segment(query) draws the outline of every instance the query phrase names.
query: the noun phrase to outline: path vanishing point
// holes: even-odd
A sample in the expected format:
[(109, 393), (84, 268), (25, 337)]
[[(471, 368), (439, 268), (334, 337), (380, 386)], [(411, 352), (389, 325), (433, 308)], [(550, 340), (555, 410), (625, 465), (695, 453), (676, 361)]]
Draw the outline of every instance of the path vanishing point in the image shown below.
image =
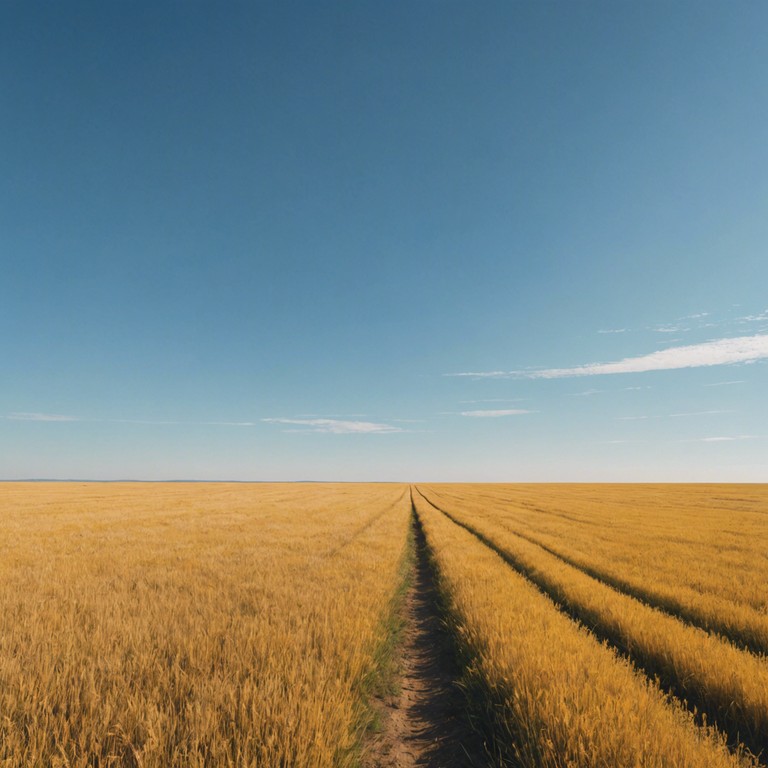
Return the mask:
[(478, 734), (470, 727), (463, 696), (458, 684), (460, 673), (448, 633), (441, 618), (434, 573), (429, 563), (426, 540), (419, 521), (414, 511), (413, 522), (415, 553), (411, 586), (404, 601), (403, 616), (404, 625), (399, 662), (399, 691), (381, 702), (382, 729), (370, 739), (364, 764), (365, 768), (479, 768), (489, 766), (489, 761)]

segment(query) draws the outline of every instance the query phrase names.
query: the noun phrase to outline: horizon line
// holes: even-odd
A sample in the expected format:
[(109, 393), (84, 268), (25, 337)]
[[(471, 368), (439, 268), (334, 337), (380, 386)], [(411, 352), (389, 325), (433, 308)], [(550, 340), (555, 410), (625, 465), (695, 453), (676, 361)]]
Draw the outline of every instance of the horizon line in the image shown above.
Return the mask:
[(465, 480), (328, 480), (307, 479), (293, 480), (240, 480), (218, 479), (119, 479), (55, 478), (18, 478), (14, 479), (0, 479), (0, 484), (9, 483), (92, 483), (115, 484), (123, 483), (146, 484), (306, 484), (400, 484), (404, 485), (427, 484), (490, 485), (546, 485), (550, 484), (567, 485), (690, 485), (768, 485), (767, 480), (588, 480), (483, 480), (479, 481)]

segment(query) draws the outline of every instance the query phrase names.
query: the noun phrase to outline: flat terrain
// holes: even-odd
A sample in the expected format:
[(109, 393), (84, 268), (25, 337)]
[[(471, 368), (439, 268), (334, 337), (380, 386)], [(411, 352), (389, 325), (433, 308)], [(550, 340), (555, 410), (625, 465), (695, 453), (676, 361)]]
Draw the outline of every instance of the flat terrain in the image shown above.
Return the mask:
[(0, 483), (0, 764), (4, 766), (366, 766), (510, 766), (608, 768), (623, 766), (748, 766), (768, 751), (768, 485), (529, 485)]
[(4, 766), (260, 766), (342, 766), (355, 764), (359, 742), (370, 722), (364, 696), (376, 684), (378, 652), (386, 635), (394, 597), (402, 581), (412, 509), (404, 486), (148, 484), (9, 484), (2, 487), (0, 533), (0, 763)]
[(434, 572), (429, 562), (426, 539), (419, 523), (414, 521), (414, 561), (410, 586), (402, 609), (403, 633), (399, 643), (397, 689), (395, 693), (384, 698), (378, 707), (383, 723), (382, 730), (368, 739), (366, 768), (412, 768), (416, 766), (441, 766), (445, 768), (461, 768), (465, 766), (488, 766), (489, 762), (480, 734), (472, 728), (465, 698), (460, 689), (461, 672), (454, 644), (439, 610), (440, 602)]

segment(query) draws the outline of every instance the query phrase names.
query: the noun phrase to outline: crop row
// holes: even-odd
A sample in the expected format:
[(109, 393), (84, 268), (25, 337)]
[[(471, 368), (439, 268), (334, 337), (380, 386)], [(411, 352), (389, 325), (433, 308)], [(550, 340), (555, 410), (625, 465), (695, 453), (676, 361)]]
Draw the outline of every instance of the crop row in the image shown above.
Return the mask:
[(768, 728), (768, 663), (765, 659), (740, 650), (718, 636), (689, 625), (616, 590), (584, 573), (540, 546), (508, 529), (503, 517), (477, 512), (470, 513), (461, 505), (444, 506), (444, 502), (433, 502), (455, 522), (464, 526), (499, 552), (502, 557), (573, 616), (627, 655), (650, 675), (659, 677), (664, 684), (723, 728), (734, 742), (741, 741), (757, 752), (766, 747)]
[(757, 653), (768, 653), (768, 602), (764, 588), (768, 575), (768, 566), (763, 543), (768, 535), (768, 488), (732, 486), (565, 486), (536, 487), (492, 486), (474, 487), (466, 494), (461, 486), (430, 488), (438, 497), (475, 511), (490, 513), (527, 537), (600, 580), (702, 628), (716, 632)]
[(706, 765), (713, 768), (746, 764), (747, 759), (730, 753), (721, 738), (710, 729), (697, 727), (692, 715), (662, 693), (659, 688), (565, 614), (531, 582), (507, 566), (497, 553), (414, 492), (414, 506), (423, 526), (457, 637), (469, 661), (467, 686), (480, 688), (494, 722), (497, 749), (508, 761), (541, 768), (611, 768), (627, 766), (694, 768)]

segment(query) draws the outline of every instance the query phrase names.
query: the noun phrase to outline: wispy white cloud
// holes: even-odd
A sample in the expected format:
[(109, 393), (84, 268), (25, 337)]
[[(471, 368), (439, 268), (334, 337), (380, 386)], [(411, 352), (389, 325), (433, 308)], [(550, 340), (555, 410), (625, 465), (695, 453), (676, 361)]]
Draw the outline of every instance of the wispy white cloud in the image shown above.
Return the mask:
[(605, 390), (593, 389), (588, 390), (576, 393), (569, 393), (573, 396), (585, 397), (603, 393), (605, 392)]
[(255, 422), (248, 421), (236, 422), (231, 422), (224, 421), (220, 422), (202, 422), (202, 424), (216, 426), (223, 426), (246, 427), (253, 427), (259, 425)]
[(683, 316), (672, 322), (664, 323), (655, 326), (650, 329), (658, 333), (683, 333), (691, 331), (693, 325), (698, 328), (711, 327), (716, 324), (708, 321), (704, 322), (705, 319), (710, 317), (710, 312), (699, 312)]
[(744, 316), (737, 318), (737, 322), (744, 324), (768, 321), (768, 309), (758, 314)]
[(15, 412), (7, 414), (4, 418), (10, 420), (44, 422), (79, 422), (93, 424), (128, 424), (158, 426), (217, 426), (250, 427), (260, 426), (260, 422), (248, 421), (190, 421), (147, 419), (108, 418), (82, 418), (66, 415), (31, 412)]
[(301, 419), (326, 419), (349, 420), (358, 420), (367, 418), (367, 414), (363, 413), (326, 413), (298, 413), (292, 418)]
[(559, 378), (573, 376), (579, 376), (645, 372), (659, 370), (668, 370), (752, 362), (768, 357), (768, 334), (722, 339), (697, 344), (676, 347), (633, 358), (625, 358), (618, 362), (599, 364), (591, 364), (569, 368), (544, 370), (528, 374), (533, 378)]
[(743, 334), (745, 327), (750, 327), (750, 333), (765, 333), (768, 328), (768, 309), (748, 314), (733, 313), (741, 305), (733, 305), (730, 311), (724, 315), (717, 316), (709, 312), (699, 312), (680, 317), (672, 321), (659, 323), (645, 328), (656, 333), (669, 335), (679, 333), (683, 334), (715, 328), (737, 328), (741, 326)]
[(682, 412), (659, 415), (641, 415), (623, 416), (615, 417), (616, 420), (631, 421), (637, 420), (658, 419), (684, 417), (691, 417), (724, 414), (734, 413), (734, 410), (706, 410), (708, 411), (686, 412)]
[[(646, 330), (664, 334), (679, 333), (689, 332), (695, 328), (700, 329), (702, 328), (713, 327), (719, 324), (711, 321), (711, 312), (698, 312), (683, 316), (671, 321), (659, 323), (655, 325), (646, 327)], [(620, 334), (630, 332), (629, 328), (623, 327), (621, 328), (607, 328), (598, 330), (597, 334)], [(764, 319), (762, 315), (758, 315), (751, 318)], [(765, 316), (768, 317), (768, 312)]]
[(525, 372), (513, 371), (489, 371), (487, 372), (470, 372), (448, 373), (442, 375), (449, 377), (460, 377), (483, 378), (523, 378), (526, 376)]
[(325, 418), (302, 419), (292, 418), (263, 418), (262, 422), (307, 427), (308, 431), (324, 433), (343, 434), (377, 434), (403, 432), (401, 428), (389, 424), (363, 421), (353, 421)]
[(10, 420), (23, 421), (48, 422), (72, 422), (79, 420), (75, 417), (65, 415), (41, 413), (19, 412), (7, 414), (6, 418)]
[(460, 415), (465, 417), (486, 418), (495, 418), (532, 413), (528, 410), (518, 409), (502, 409), (500, 410), (474, 410), (461, 412)]
[(768, 357), (768, 334), (755, 334), (757, 335), (720, 339), (697, 344), (675, 347), (636, 357), (630, 357), (614, 362), (589, 364), (566, 368), (557, 368), (527, 371), (454, 373), (447, 376), (462, 376), (478, 378), (514, 378), (547, 379), (667, 370), (724, 365), (739, 363), (751, 363)]
[[(168, 420), (111, 418), (95, 419), (82, 419), (71, 416), (41, 413), (15, 412), (3, 417), (8, 420), (38, 422), (79, 422), (97, 424), (119, 424), (157, 426), (190, 426), (195, 427), (204, 426), (246, 428), (259, 427), (265, 422), (304, 426), (310, 431), (342, 434), (347, 433), (380, 433), (405, 431), (399, 427), (387, 424), (364, 421), (329, 418), (297, 418), (293, 419), (265, 418), (258, 421), (190, 421)], [(403, 419), (399, 422), (415, 421)]]
[(745, 380), (733, 380), (727, 381), (705, 384), (702, 386), (712, 387), (734, 385), (741, 384), (745, 383)]
[(106, 419), (88, 419), (83, 421), (95, 423), (129, 424), (155, 426), (216, 426), (239, 427), (252, 427), (259, 426), (260, 422), (246, 421), (190, 421), (168, 420), (134, 419), (123, 419), (110, 418)]
[[(715, 436), (699, 438), (688, 438), (679, 440), (671, 441), (677, 443), (714, 443), (729, 442), (760, 439), (759, 435), (732, 435), (730, 436)], [(633, 440), (617, 439), (613, 440), (600, 441), (600, 444), (608, 445), (631, 444), (638, 444), (649, 442), (645, 440)]]

